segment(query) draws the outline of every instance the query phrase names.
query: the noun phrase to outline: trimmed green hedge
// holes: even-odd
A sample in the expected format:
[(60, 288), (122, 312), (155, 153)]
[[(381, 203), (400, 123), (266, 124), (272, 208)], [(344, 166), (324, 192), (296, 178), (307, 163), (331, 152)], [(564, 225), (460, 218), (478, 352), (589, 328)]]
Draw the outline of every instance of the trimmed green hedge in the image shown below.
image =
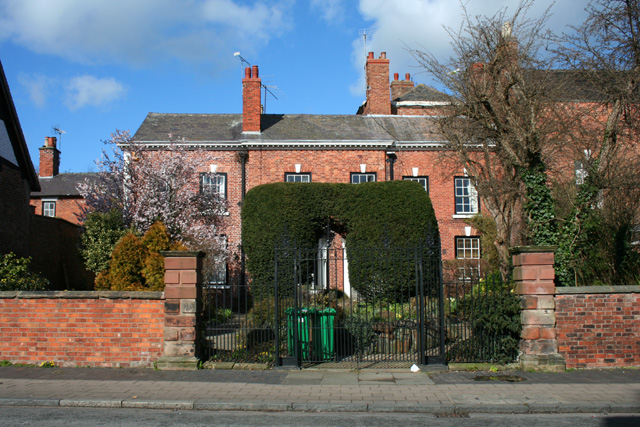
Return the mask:
[[(250, 190), (246, 195), (242, 211), (242, 239), (247, 258), (247, 268), (253, 280), (254, 294), (258, 297), (261, 292), (273, 293), (275, 246), (284, 244), (283, 239), (300, 248), (317, 248), (319, 239), (325, 234), (327, 228), (346, 237), (351, 283), (360, 294), (369, 299), (395, 288), (411, 285), (411, 278), (404, 275), (402, 279), (404, 285), (388, 278), (382, 286), (376, 280), (373, 264), (379, 264), (379, 258), (369, 256), (369, 261), (356, 260), (351, 256), (360, 248), (375, 248), (405, 248), (414, 246), (426, 240), (438, 242), (439, 234), (435, 215), (429, 198), (420, 184), (409, 180), (357, 184), (295, 183), (280, 183), (261, 185)], [(288, 271), (279, 271), (279, 277), (285, 277)], [(284, 266), (290, 261), (284, 258), (279, 264)], [(279, 289), (281, 293), (287, 293), (287, 289)], [(294, 283), (283, 279), (281, 283)]]

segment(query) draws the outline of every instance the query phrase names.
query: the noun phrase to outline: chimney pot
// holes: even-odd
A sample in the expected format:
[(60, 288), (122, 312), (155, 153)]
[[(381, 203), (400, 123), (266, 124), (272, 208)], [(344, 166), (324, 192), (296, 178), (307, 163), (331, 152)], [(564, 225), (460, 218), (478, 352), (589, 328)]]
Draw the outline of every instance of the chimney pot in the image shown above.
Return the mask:
[(405, 79), (406, 81), (410, 81), (410, 73), (406, 73), (405, 75)]
[(399, 73), (394, 73), (394, 81), (398, 81), (399, 79)]
[(368, 55), (368, 59), (374, 59), (374, 54), (373, 52), (369, 52)]
[(259, 78), (258, 66), (257, 65), (253, 65), (252, 68), (252, 77), (255, 79)]
[(250, 67), (246, 67), (245, 70), (245, 78), (251, 78), (251, 69)]
[(386, 52), (381, 52), (380, 57), (380, 59), (386, 59)]

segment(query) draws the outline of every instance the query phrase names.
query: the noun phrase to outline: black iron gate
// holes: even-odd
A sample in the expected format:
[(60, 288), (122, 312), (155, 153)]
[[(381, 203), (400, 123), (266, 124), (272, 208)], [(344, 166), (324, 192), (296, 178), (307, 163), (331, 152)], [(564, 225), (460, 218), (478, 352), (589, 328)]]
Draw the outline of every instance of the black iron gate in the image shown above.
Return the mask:
[[(320, 364), (326, 367), (361, 368), (404, 368), (416, 364), (444, 363), (449, 362), (508, 361), (516, 357), (519, 328), (508, 322), (517, 322), (519, 301), (501, 281), (479, 280), (477, 275), (459, 275), (443, 285), (443, 276), (439, 245), (435, 243), (402, 248), (385, 246), (376, 248), (351, 246), (347, 249), (339, 238), (323, 240), (314, 248), (280, 246), (275, 249), (273, 282), (265, 286), (216, 284), (205, 287), (204, 337), (209, 361), (257, 362), (278, 365), (306, 366)], [(514, 311), (506, 317), (499, 311), (508, 305)]]

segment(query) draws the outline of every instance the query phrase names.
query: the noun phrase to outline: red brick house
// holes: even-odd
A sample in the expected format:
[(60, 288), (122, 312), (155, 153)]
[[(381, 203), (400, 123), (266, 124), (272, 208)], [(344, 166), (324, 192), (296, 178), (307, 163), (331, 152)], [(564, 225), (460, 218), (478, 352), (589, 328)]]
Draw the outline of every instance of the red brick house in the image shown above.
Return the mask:
[(60, 152), (57, 147), (57, 139), (53, 137), (45, 137), (44, 145), (40, 147), (39, 172), (39, 178), (40, 190), (32, 192), (30, 204), (34, 207), (36, 215), (60, 218), (75, 224), (81, 225), (81, 213), (85, 205), (84, 200), (76, 187), (81, 183), (96, 176), (96, 173), (59, 173), (60, 159)]
[(28, 150), (2, 65), (0, 62), (0, 204), (0, 254), (14, 252), (23, 256), (29, 253), (29, 221), (31, 209), (29, 205), (29, 195), (31, 191), (40, 191), (38, 180)]
[(218, 159), (214, 164), (204, 165), (199, 177), (203, 184), (215, 181), (217, 190), (226, 196), (229, 214), (225, 219), (225, 231), (232, 259), (238, 259), (240, 251), (240, 205), (245, 193), (254, 186), (283, 181), (300, 182), (358, 183), (367, 181), (412, 180), (420, 182), (429, 194), (435, 210), (441, 233), (443, 258), (448, 259), (463, 258), (475, 265), (479, 265), (480, 242), (474, 230), (463, 221), (480, 210), (476, 193), (463, 170), (444, 169), (439, 156), (444, 146), (433, 116), (440, 114), (448, 103), (444, 95), (423, 85), (415, 87), (406, 74), (406, 80), (389, 82), (389, 61), (384, 53), (376, 60), (371, 52), (367, 60), (367, 99), (356, 115), (261, 114), (261, 83), (257, 65), (246, 69), (243, 83), (243, 114), (149, 114), (133, 137), (135, 143), (160, 150), (169, 143), (169, 135), (180, 138), (179, 144), (207, 149)]

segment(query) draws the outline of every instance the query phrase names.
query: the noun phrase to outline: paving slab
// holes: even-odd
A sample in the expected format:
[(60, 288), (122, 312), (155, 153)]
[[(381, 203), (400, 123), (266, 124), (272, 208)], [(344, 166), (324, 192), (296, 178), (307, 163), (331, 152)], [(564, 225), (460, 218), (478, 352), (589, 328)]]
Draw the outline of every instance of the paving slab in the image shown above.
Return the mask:
[(498, 374), (522, 376), (523, 381), (512, 383), (501, 381), (477, 381), (476, 376), (496, 373), (480, 372), (412, 372), (397, 370), (382, 371), (330, 370), (273, 370), (259, 371), (231, 370), (211, 370), (170, 372), (139, 369), (0, 367), (0, 406), (60, 406), (119, 407), (214, 410), (386, 412), (415, 412), (437, 414), (496, 413), (640, 413), (640, 370), (614, 370), (578, 371), (563, 373), (533, 373), (518, 371), (502, 371)]

